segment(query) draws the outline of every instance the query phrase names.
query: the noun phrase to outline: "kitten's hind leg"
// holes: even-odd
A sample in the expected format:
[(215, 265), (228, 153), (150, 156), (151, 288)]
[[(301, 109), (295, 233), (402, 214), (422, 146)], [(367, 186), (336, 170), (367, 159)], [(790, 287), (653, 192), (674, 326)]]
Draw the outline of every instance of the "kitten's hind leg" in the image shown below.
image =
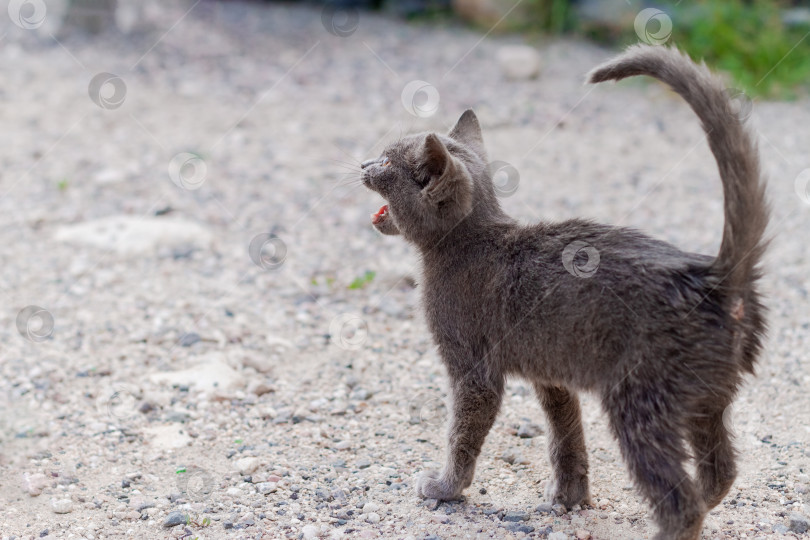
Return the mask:
[(694, 427), (690, 430), (689, 437), (694, 451), (697, 468), (697, 482), (709, 510), (720, 503), (729, 491), (736, 477), (735, 453), (729, 433), (723, 421), (723, 409), (715, 409), (706, 417), (700, 418), (693, 422)]
[(707, 509), (702, 496), (683, 466), (687, 456), (681, 434), (685, 423), (676, 398), (648, 381), (636, 382), (632, 384), (626, 383), (613, 389), (604, 399), (604, 406), (630, 472), (640, 492), (649, 501), (655, 520), (660, 528), (654, 540), (698, 540)]
[(452, 415), (449, 428), (449, 444), (446, 464), (441, 473), (434, 471), (424, 472), (417, 478), (416, 487), (418, 495), (422, 497), (443, 500), (457, 499), (463, 490), (471, 484), (473, 478), (475, 465), (485, 439), (499, 411), (503, 390), (503, 380), (484, 380), (469, 374), (452, 381)]
[(553, 503), (560, 503), (570, 508), (577, 504), (591, 504), (588, 479), (588, 459), (581, 420), (581, 412), (578, 397), (565, 388), (535, 383), (535, 388), (542, 406), (548, 418), (549, 434), (548, 452), (553, 472), (546, 491), (546, 498)]

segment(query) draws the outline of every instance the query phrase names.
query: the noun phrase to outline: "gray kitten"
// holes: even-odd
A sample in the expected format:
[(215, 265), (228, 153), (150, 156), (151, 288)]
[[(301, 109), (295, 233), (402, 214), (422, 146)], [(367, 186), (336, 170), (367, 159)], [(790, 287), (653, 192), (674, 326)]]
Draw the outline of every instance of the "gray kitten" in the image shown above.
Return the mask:
[[(371, 220), (382, 234), (400, 234), (419, 250), (424, 266), (422, 292), (427, 321), (449, 375), (453, 407), (445, 469), (420, 475), (416, 487), (419, 496), (444, 500), (457, 498), (472, 482), (476, 460), (500, 407), (507, 375), (520, 375), (532, 382), (548, 418), (553, 475), (546, 494), (550, 501), (570, 507), (590, 502), (587, 459), (577, 390), (598, 394), (639, 491), (649, 500), (659, 529), (657, 539), (697, 539), (706, 513), (723, 499), (735, 479), (735, 453), (722, 418), (745, 373), (752, 373), (765, 330), (764, 310), (756, 289), (768, 215), (755, 142), (732, 107), (721, 81), (673, 48), (636, 46), (590, 73), (590, 83), (648, 74), (669, 84), (688, 103), (701, 120), (723, 181), (725, 224), (718, 257), (687, 253), (635, 230), (579, 220), (521, 226), (501, 210), (493, 187), (479, 123), (468, 109), (447, 136), (430, 133), (409, 136), (387, 147), (382, 157), (363, 163), (363, 183), (388, 201)], [(689, 457), (695, 460), (697, 473), (693, 479), (683, 468)]]

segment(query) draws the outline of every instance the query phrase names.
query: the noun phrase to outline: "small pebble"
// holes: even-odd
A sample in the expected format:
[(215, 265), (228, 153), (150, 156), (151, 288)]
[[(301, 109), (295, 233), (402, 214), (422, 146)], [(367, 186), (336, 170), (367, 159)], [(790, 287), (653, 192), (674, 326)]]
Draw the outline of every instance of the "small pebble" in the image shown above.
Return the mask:
[(525, 422), (520, 425), (516, 435), (521, 438), (532, 438), (537, 437), (542, 434), (542, 428), (538, 425), (533, 423)]
[(41, 473), (36, 473), (31, 475), (25, 475), (23, 481), (23, 489), (32, 497), (39, 496), (48, 485), (47, 477)]
[(273, 493), (277, 490), (277, 483), (273, 482), (264, 482), (257, 484), (257, 489), (259, 493), (264, 495), (268, 494)]
[(238, 460), (236, 463), (237, 470), (243, 475), (248, 475), (252, 473), (257, 470), (260, 464), (259, 459), (255, 457), (246, 457)]
[(545, 502), (538, 505), (535, 510), (540, 513), (547, 514), (551, 513), (553, 509), (552, 507), (553, 507), (552, 503), (548, 502)]
[(320, 532), (319, 528), (314, 525), (310, 524), (304, 526), (301, 531), (304, 539), (313, 539), (317, 538)]
[(366, 520), (368, 523), (375, 524), (380, 523), (381, 519), (380, 515), (375, 512), (371, 512), (366, 515)]
[(169, 514), (164, 521), (162, 525), (165, 528), (170, 528), (179, 525), (187, 523), (187, 516), (182, 512), (178, 511), (174, 511)]
[(798, 513), (791, 513), (789, 517), (789, 530), (796, 533), (801, 534), (808, 532), (810, 529), (810, 520), (805, 516)]
[(201, 341), (201, 336), (196, 333), (192, 332), (188, 333), (182, 335), (178, 343), (183, 347), (190, 347), (195, 344)]
[(525, 512), (521, 511), (509, 511), (503, 516), (502, 520), (509, 522), (515, 522), (526, 521), (529, 519), (529, 515)]
[(70, 513), (73, 509), (73, 502), (69, 499), (58, 499), (52, 501), (51, 504), (54, 513), (59, 514), (65, 514)]

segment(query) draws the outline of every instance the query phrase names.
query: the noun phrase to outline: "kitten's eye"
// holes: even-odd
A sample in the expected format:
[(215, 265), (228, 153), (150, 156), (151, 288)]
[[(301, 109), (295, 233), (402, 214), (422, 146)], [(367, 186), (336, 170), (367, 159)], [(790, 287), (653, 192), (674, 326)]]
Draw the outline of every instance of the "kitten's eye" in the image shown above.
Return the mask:
[(390, 159), (387, 158), (386, 157), (381, 165), (383, 167), (387, 167), (391, 165), (391, 163)]

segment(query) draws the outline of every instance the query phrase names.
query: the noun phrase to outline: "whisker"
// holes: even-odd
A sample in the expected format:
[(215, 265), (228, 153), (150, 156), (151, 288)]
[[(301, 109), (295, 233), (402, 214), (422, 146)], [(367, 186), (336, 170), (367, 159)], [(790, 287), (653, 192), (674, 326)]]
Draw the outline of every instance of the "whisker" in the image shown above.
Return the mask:
[(360, 164), (358, 163), (348, 162), (344, 160), (336, 159), (332, 158), (329, 160), (335, 163), (345, 165), (353, 168), (360, 169)]

